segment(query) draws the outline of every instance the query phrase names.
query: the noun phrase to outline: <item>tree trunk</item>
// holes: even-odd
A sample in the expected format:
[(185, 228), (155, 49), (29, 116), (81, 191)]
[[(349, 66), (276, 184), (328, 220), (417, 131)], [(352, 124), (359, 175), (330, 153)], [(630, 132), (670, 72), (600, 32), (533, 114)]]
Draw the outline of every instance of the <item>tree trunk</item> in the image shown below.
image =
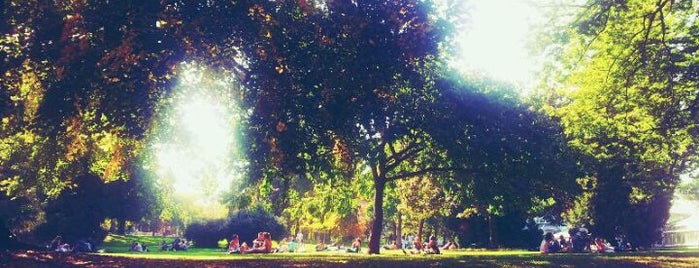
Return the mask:
[(292, 233), (292, 234), (295, 238), (297, 234), (298, 235), (299, 232), (301, 232), (300, 227), (300, 220), (298, 217), (296, 220), (296, 224), (295, 233)]
[(495, 245), (493, 237), (493, 231), (492, 216), (490, 212), (487, 212), (488, 224), (489, 239), (489, 243), (488, 248), (495, 248)]
[(384, 180), (380, 178), (374, 180), (375, 195), (374, 206), (374, 218), (372, 226), (371, 235), (369, 243), (369, 254), (380, 254), (380, 243), (383, 221), (383, 200), (385, 184)]
[(397, 223), (395, 231), (396, 243), (398, 245), (402, 247), (402, 215), (400, 211), (398, 211), (397, 214)]
[(426, 222), (422, 219), (420, 219), (419, 222), (418, 234), (417, 235), (418, 239), (422, 244), (423, 240), (424, 242), (423, 237), (424, 222)]
[(117, 219), (119, 224), (118, 230), (118, 234), (123, 235), (125, 235), (126, 231), (125, 229), (126, 224), (126, 220), (124, 219)]

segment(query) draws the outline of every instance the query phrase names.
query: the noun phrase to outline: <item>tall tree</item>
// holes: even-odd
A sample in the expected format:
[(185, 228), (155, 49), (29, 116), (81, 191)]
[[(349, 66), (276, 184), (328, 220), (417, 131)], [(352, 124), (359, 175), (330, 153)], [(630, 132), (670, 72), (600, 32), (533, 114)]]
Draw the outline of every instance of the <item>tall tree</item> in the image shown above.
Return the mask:
[(439, 80), (438, 87), (443, 91), (438, 103), (442, 111), (433, 120), (435, 127), (429, 130), (436, 143), (445, 148), (454, 175), (446, 177), (445, 191), (454, 198), (460, 211), (456, 211), (460, 217), (481, 216), (487, 220), (490, 246), (497, 246), (495, 229), (493, 223), (495, 217), (513, 216), (521, 219), (522, 226), (527, 217), (542, 216), (535, 208), (543, 205), (548, 209), (562, 211), (578, 192), (575, 179), (581, 175), (577, 162), (576, 153), (567, 147), (561, 130), (557, 123), (549, 117), (533, 112), (524, 104), (515, 98), (516, 94), (510, 85), (479, 79), (470, 79), (463, 81)]
[[(245, 6), (245, 14), (253, 21), (240, 30), (246, 38), (240, 45), (241, 54), (248, 58), (245, 84), (249, 87), (246, 104), (252, 107), (250, 142), (250, 156), (253, 170), (267, 170), (271, 167), (285, 174), (305, 174), (308, 170), (306, 163), (333, 156), (329, 148), (341, 148), (335, 151), (346, 156), (345, 169), (363, 160), (371, 166), (376, 191), (374, 221), (370, 243), (370, 253), (379, 253), (379, 242), (383, 221), (383, 192), (386, 182), (416, 174), (414, 170), (396, 174), (396, 168), (407, 159), (426, 149), (421, 131), (412, 129), (416, 126), (419, 116), (410, 114), (421, 110), (419, 105), (431, 99), (429, 92), (424, 92), (425, 86), (424, 76), (417, 71), (427, 58), (436, 57), (443, 30), (428, 15), (429, 1), (334, 1), (325, 3), (310, 1), (287, 2), (235, 3)], [(263, 174), (252, 174), (253, 178), (263, 178)]]
[[(4, 63), (1, 68), (4, 74), (1, 79), (3, 108), (0, 112), (2, 119), (0, 150), (1, 186), (5, 195), (0, 199), (37, 200), (29, 203), (35, 212), (41, 210), (46, 201), (57, 197), (79, 177), (97, 175), (106, 181), (125, 179), (133, 174), (126, 163), (136, 158), (141, 151), (140, 142), (148, 128), (155, 103), (162, 95), (162, 88), (170, 81), (166, 78), (171, 72), (171, 62), (167, 60), (179, 43), (173, 41), (152, 23), (160, 11), (160, 5), (157, 1), (135, 2), (59, 2), (38, 1), (8, 1), (2, 8), (2, 58)], [(35, 222), (40, 223), (42, 218), (34, 218)], [(164, 46), (173, 43), (173, 49)]]
[(412, 219), (418, 220), (418, 227), (417, 238), (422, 241), (424, 226), (426, 220), (436, 216), (450, 208), (443, 191), (442, 188), (435, 179), (428, 175), (420, 177), (416, 177), (397, 182), (398, 186), (397, 192), (399, 196), (400, 202), (399, 209), (403, 215), (405, 215)]
[[(546, 97), (546, 109), (560, 119), (572, 145), (594, 157), (587, 167), (595, 181), (589, 207), (595, 232), (610, 238), (617, 233), (627, 234), (632, 241), (641, 246), (649, 246), (659, 237), (656, 231), (667, 218), (667, 209), (679, 176), (694, 160), (696, 155), (698, 100), (697, 95), (699, 60), (697, 55), (699, 23), (696, 19), (699, 5), (696, 1), (643, 1), (639, 0), (613, 1), (589, 1), (584, 7), (574, 10), (573, 15), (576, 19), (559, 29), (548, 50), (552, 59), (546, 70), (547, 83), (542, 87), (552, 89)], [(637, 225), (641, 217), (647, 226)]]

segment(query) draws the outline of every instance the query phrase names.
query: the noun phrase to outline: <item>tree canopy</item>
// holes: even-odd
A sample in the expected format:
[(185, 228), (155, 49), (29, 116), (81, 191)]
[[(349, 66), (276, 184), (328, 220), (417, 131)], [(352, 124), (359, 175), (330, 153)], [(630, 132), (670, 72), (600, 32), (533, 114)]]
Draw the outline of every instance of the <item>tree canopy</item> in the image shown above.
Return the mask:
[[(191, 86), (194, 91), (211, 90), (237, 113), (220, 121), (241, 128), (235, 135), (244, 150), (213, 156), (224, 162), (225, 171), (217, 173), (204, 168), (186, 176), (210, 189), (206, 193), (220, 192), (211, 176), (246, 180), (234, 183), (225, 200), (233, 216), (239, 208), (254, 208), (284, 219), (288, 231), (308, 229), (370, 237), (368, 253), (379, 253), (385, 214), (400, 218), (394, 224), (399, 230), (403, 213), (416, 220), (465, 218), (488, 225), (489, 244), (506, 244), (529, 218), (562, 214), (569, 224), (588, 225), (601, 236), (627, 235), (640, 245), (650, 245), (667, 217), (668, 207), (680, 175), (695, 165), (699, 103), (697, 99), (699, 29), (697, 0), (623, 1), (594, 0), (558, 9), (570, 12), (570, 19), (545, 30), (541, 43), (548, 59), (534, 97), (522, 101), (514, 86), (476, 76), (454, 76), (449, 64), (458, 20), (469, 16), (453, 12), (459, 1), (384, 0), (351, 1), (345, 0), (251, 1), (202, 0), (90, 1), (5, 0), (2, 7), (0, 49), (0, 216), (14, 233), (67, 232), (77, 240), (81, 235), (70, 224), (83, 219), (95, 237), (106, 219), (125, 223), (150, 220), (189, 225), (194, 209), (172, 201), (173, 183), (155, 170), (159, 160), (151, 145), (155, 141), (171, 142), (171, 149), (193, 157), (198, 148), (186, 150), (178, 147), (192, 133), (180, 133), (172, 106), (181, 98), (208, 101), (199, 95), (182, 95), (178, 84), (192, 70), (213, 70), (219, 76)], [(104, 201), (82, 204), (90, 213), (72, 213), (65, 205), (107, 197)]]
[[(696, 15), (698, 6), (696, 1), (589, 1), (588, 4), (573, 11), (574, 20), (550, 36), (553, 45), (547, 47), (553, 59), (545, 70), (547, 74), (543, 88), (553, 89), (546, 98), (545, 110), (559, 118), (571, 145), (594, 158), (587, 164), (592, 180), (586, 180), (590, 194), (590, 221), (577, 223), (593, 224), (595, 231), (609, 237), (616, 233), (634, 234), (634, 241), (645, 246), (651, 245), (658, 237), (659, 233), (648, 235), (662, 226), (667, 218), (670, 199), (681, 174), (695, 162), (697, 85), (697, 24)], [(647, 218), (647, 226), (637, 226), (628, 218)]]

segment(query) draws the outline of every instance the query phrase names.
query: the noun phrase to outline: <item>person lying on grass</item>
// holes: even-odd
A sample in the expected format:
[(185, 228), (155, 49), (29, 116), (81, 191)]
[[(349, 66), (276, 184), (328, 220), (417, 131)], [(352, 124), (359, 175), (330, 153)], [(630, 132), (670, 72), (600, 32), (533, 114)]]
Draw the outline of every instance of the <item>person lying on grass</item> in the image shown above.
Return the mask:
[(246, 251), (242, 251), (242, 253), (271, 253), (272, 249), (272, 242), (270, 233), (267, 232), (263, 232), (258, 234), (257, 243), (253, 243), (253, 248), (250, 249)]
[(443, 245), (441, 249), (446, 250), (454, 250), (459, 248), (458, 242), (457, 244), (453, 238), (451, 238), (444, 246)]
[(391, 240), (393, 241), (389, 244), (385, 246), (384, 245), (384, 249), (389, 250), (397, 250), (399, 247), (396, 241), (395, 240)]

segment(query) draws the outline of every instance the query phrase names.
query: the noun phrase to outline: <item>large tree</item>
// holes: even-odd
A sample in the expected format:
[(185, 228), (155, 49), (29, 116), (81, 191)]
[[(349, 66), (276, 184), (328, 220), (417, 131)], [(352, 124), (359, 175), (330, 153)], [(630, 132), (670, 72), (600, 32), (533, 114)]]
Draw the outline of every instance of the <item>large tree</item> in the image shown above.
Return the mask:
[[(325, 158), (344, 159), (344, 164), (335, 167), (349, 170), (362, 160), (371, 167), (375, 187), (374, 221), (370, 243), (370, 253), (379, 253), (379, 241), (383, 220), (383, 190), (388, 181), (415, 175), (415, 170), (398, 171), (401, 163), (426, 149), (423, 132), (418, 129), (420, 105), (431, 99), (423, 75), (418, 71), (427, 59), (437, 56), (442, 30), (428, 15), (429, 2), (415, 1), (335, 1), (323, 3), (307, 1), (289, 2), (254, 3), (247, 6), (245, 15), (255, 23), (244, 29), (247, 39), (241, 45), (242, 54), (248, 58), (245, 83), (249, 88), (246, 105), (252, 107), (250, 141), (250, 156), (253, 170), (278, 170), (277, 176), (306, 175), (309, 169), (306, 164)], [(253, 178), (263, 178), (269, 174), (253, 174)], [(422, 171), (425, 166), (415, 167)]]
[[(153, 20), (161, 10), (158, 1), (132, 2), (102, 2), (98, 3), (38, 1), (6, 1), (2, 8), (2, 74), (2, 99), (0, 139), (0, 186), (4, 192), (0, 202), (23, 200), (36, 217), (20, 221), (8, 218), (14, 228), (27, 231), (32, 229), (31, 222), (42, 223), (41, 210), (44, 205), (59, 196), (62, 191), (76, 185), (75, 179), (86, 176), (100, 176), (104, 181), (127, 180), (134, 174), (128, 163), (139, 157), (142, 138), (148, 130), (155, 103), (162, 95), (162, 88), (170, 81), (166, 78), (171, 72), (171, 63), (168, 59), (179, 43), (168, 39), (164, 32), (153, 26)], [(164, 48), (164, 43), (173, 44), (173, 49)], [(11, 217), (27, 217), (18, 214)]]
[(680, 174), (686, 170), (696, 158), (697, 124), (699, 110), (697, 94), (699, 62), (697, 54), (699, 26), (696, 15), (699, 10), (698, 1), (643, 1), (639, 0), (609, 1), (598, 0), (573, 10), (573, 19), (553, 33), (548, 48), (552, 61), (545, 67), (546, 81), (542, 88), (553, 89), (546, 94), (546, 109), (561, 120), (571, 144), (594, 158), (586, 164), (591, 176), (587, 181), (589, 193), (581, 198), (579, 204), (589, 202), (590, 223), (596, 233), (610, 238), (619, 233), (628, 235), (638, 245), (649, 246), (659, 238), (657, 231), (667, 218), (670, 200)]
[(453, 175), (446, 178), (445, 187), (448, 194), (453, 197), (457, 207), (456, 213), (461, 217), (482, 217), (488, 222), (489, 246), (495, 246), (507, 241), (497, 241), (498, 236), (493, 219), (520, 219), (514, 224), (523, 227), (527, 218), (546, 215), (546, 211), (562, 211), (578, 192), (575, 178), (581, 176), (576, 153), (568, 148), (561, 130), (556, 121), (547, 116), (531, 111), (528, 106), (517, 99), (517, 94), (511, 85), (480, 79), (471, 79), (459, 81), (437, 81), (442, 94), (438, 103), (441, 110), (440, 116), (433, 119), (435, 126), (429, 131), (436, 142), (445, 148)]

